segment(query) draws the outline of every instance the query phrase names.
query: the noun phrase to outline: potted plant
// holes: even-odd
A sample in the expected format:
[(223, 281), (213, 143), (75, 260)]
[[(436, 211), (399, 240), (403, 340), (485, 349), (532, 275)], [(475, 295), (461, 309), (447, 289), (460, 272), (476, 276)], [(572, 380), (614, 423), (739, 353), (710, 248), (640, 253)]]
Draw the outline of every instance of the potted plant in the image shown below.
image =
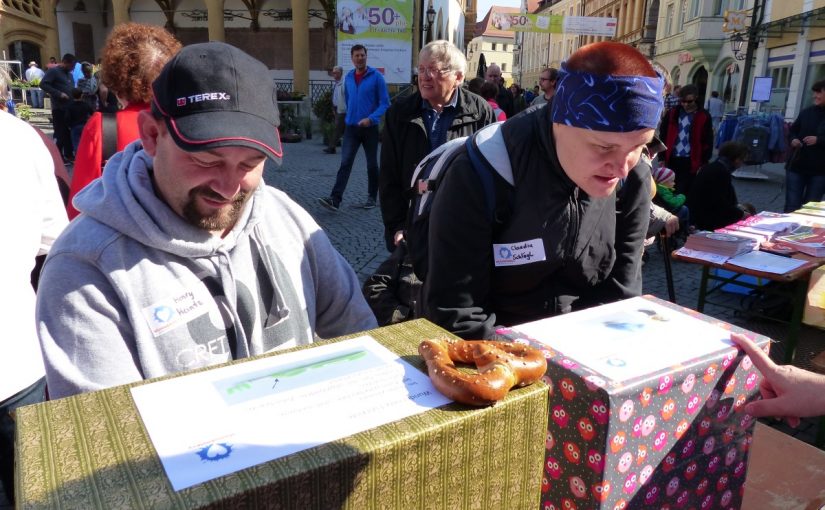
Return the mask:
[(299, 121), (293, 108), (289, 107), (282, 107), (280, 110), (280, 125), (281, 141), (287, 143), (300, 142), (302, 136), (300, 132), (300, 126)]
[(306, 117), (305, 119), (304, 117), (304, 133), (307, 140), (313, 139), (312, 138), (312, 124), (311, 119), (310, 117)]
[(16, 106), (16, 113), (17, 117), (24, 121), (29, 122), (34, 116), (30, 106), (26, 104), (20, 104)]
[(329, 138), (334, 135), (335, 127), (335, 114), (332, 103), (332, 94), (331, 90), (323, 93), (313, 104), (312, 108), (314, 115), (320, 120), (320, 129), (324, 138), (324, 144), (328, 144)]

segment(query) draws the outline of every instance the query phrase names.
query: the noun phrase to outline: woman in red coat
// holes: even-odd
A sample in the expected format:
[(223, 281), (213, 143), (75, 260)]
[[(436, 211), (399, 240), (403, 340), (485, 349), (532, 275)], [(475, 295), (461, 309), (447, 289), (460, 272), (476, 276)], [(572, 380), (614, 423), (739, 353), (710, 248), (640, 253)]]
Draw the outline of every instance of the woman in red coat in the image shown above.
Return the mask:
[[(101, 79), (110, 92), (116, 94), (122, 108), (116, 114), (116, 150), (120, 151), (128, 144), (138, 139), (137, 117), (139, 112), (150, 108), (152, 93), (151, 85), (164, 65), (181, 47), (180, 42), (163, 28), (135, 23), (125, 23), (115, 27), (109, 36), (103, 49)], [(101, 175), (103, 166), (103, 114), (97, 111), (86, 123), (77, 149), (67, 211), (71, 220), (80, 213), (70, 204), (73, 197), (88, 184)]]

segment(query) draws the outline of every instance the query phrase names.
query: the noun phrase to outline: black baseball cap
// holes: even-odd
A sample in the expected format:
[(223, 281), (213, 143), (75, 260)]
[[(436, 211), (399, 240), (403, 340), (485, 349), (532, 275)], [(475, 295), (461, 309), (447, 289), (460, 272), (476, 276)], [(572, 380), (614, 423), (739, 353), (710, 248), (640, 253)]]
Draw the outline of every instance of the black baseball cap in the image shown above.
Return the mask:
[(155, 116), (163, 118), (173, 139), (181, 149), (192, 152), (227, 146), (241, 146), (259, 150), (280, 164), (283, 152), (278, 131), (279, 119), (275, 85), (266, 66), (261, 62), (236, 47), (220, 42), (209, 42), (185, 46), (166, 64), (153, 84), (152, 110)]

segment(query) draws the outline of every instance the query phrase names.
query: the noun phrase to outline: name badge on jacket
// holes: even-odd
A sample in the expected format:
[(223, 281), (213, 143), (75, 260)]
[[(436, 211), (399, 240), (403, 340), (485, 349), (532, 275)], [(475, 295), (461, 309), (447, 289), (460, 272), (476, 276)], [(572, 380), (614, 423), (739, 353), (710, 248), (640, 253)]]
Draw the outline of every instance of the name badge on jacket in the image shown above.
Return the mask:
[(536, 238), (536, 239), (514, 243), (500, 244), (493, 244), (493, 254), (496, 267), (513, 266), (521, 265), (538, 262), (546, 260), (545, 252), (542, 238)]

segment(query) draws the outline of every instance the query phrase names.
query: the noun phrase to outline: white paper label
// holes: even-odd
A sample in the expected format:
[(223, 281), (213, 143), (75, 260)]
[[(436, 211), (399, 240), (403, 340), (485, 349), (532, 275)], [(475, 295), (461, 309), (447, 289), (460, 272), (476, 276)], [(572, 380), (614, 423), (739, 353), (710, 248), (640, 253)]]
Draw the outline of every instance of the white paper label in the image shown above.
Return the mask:
[(495, 267), (522, 265), (546, 260), (545, 252), (542, 238), (513, 243), (501, 244), (493, 244), (493, 251)]

